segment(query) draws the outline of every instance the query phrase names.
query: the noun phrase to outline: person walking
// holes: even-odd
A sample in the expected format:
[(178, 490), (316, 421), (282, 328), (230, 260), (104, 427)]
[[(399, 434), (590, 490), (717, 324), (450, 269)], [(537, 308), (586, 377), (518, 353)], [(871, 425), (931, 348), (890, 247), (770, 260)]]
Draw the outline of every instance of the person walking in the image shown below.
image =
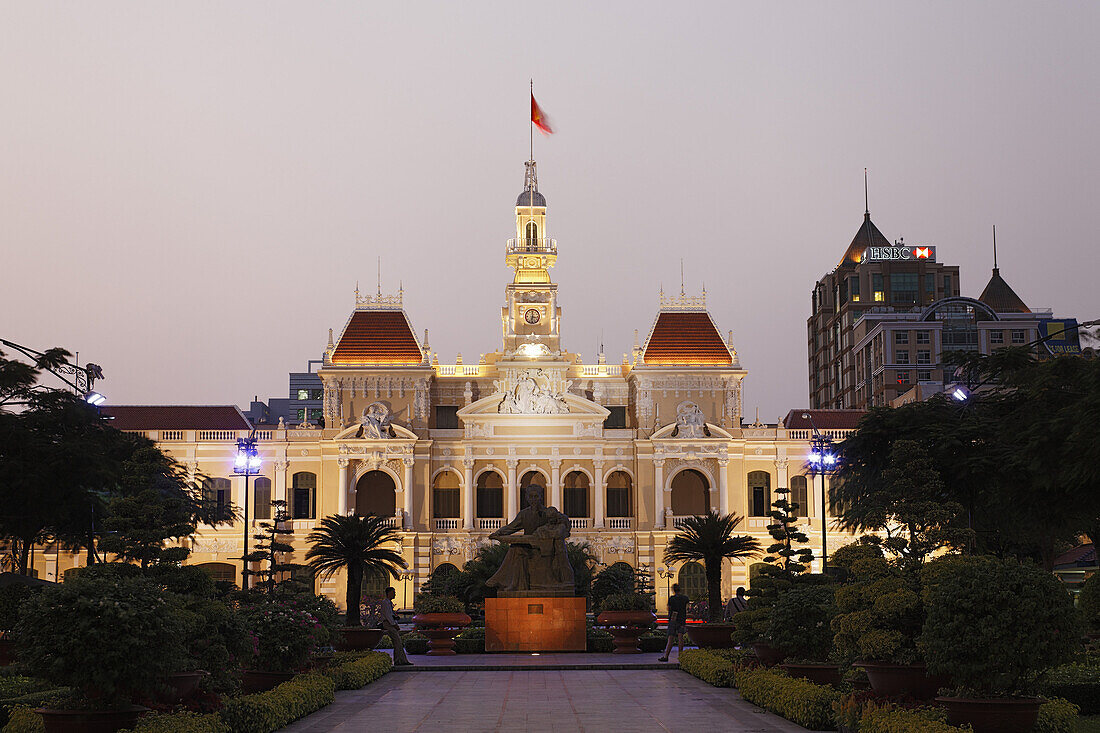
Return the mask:
[(668, 638), (663, 656), (658, 659), (662, 662), (667, 662), (674, 642), (678, 643), (678, 655), (682, 654), (683, 648), (683, 637), (686, 625), (687, 609), (689, 601), (688, 597), (680, 593), (680, 584), (672, 584), (673, 593), (668, 600), (668, 617), (667, 634)]
[(393, 601), (396, 596), (396, 591), (392, 586), (386, 588), (381, 610), (382, 626), (392, 641), (393, 647), (393, 658), (395, 666), (408, 666), (412, 665), (405, 652), (394, 613)]

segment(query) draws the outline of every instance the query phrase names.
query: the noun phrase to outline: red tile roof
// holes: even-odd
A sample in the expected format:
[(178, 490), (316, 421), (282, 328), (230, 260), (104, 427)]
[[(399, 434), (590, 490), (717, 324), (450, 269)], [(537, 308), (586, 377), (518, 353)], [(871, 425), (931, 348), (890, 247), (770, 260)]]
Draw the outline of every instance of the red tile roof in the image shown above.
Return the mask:
[[(853, 429), (857, 427), (859, 422), (867, 413), (863, 410), (847, 409), (819, 410), (797, 409), (789, 411), (783, 422), (783, 428), (788, 429), (810, 429), (815, 425), (819, 430), (830, 429)], [(802, 418), (803, 413), (812, 416), (813, 426), (809, 418)]]
[(705, 366), (730, 366), (734, 363), (731, 354), (707, 311), (661, 311), (646, 342), (643, 359), (646, 365)]
[(402, 365), (415, 366), (422, 362), (423, 356), (418, 342), (404, 312), (399, 310), (357, 310), (353, 314), (338, 342), (331, 358), (332, 363), (336, 365), (371, 364)]
[(101, 407), (100, 413), (111, 418), (111, 425), (120, 430), (249, 430), (253, 428), (238, 407), (233, 405), (221, 406), (181, 405), (128, 406), (113, 405)]

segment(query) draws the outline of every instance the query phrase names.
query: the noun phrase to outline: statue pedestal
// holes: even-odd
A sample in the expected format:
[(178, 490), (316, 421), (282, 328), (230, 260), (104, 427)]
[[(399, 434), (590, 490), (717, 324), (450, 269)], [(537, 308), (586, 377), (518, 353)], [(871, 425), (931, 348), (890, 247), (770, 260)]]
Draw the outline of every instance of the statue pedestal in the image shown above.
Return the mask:
[(485, 652), (529, 652), (586, 651), (586, 599), (582, 597), (544, 597), (506, 597), (485, 599)]

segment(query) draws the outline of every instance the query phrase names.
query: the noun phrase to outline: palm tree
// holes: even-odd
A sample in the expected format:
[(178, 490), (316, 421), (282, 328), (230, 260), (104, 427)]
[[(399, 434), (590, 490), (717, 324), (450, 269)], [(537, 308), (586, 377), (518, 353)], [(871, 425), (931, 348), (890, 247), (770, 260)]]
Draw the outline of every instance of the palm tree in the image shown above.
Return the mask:
[(708, 589), (708, 622), (718, 622), (721, 618), (722, 612), (720, 590), (722, 562), (727, 558), (745, 558), (760, 555), (761, 548), (758, 541), (751, 536), (732, 534), (743, 519), (735, 514), (720, 515), (712, 509), (707, 515), (689, 517), (681, 521), (678, 533), (671, 539), (664, 552), (664, 563), (703, 560)]
[(312, 545), (305, 555), (309, 566), (322, 577), (329, 577), (342, 569), (347, 571), (346, 612), (346, 626), (361, 626), (361, 594), (364, 577), (368, 575), (397, 578), (399, 569), (407, 568), (407, 563), (398, 551), (385, 546), (392, 542), (400, 546), (400, 533), (387, 523), (389, 518), (372, 515), (358, 516), (331, 515), (321, 520), (320, 526), (308, 535), (307, 540)]

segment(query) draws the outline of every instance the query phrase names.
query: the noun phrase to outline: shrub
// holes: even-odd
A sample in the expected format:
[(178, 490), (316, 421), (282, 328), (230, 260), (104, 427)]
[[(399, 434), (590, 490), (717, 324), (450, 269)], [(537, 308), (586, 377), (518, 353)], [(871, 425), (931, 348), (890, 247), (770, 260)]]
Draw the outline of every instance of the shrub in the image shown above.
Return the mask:
[(9, 713), (23, 706), (31, 709), (39, 707), (58, 707), (62, 705), (62, 701), (71, 699), (73, 694), (71, 688), (55, 688), (3, 700), (0, 700), (0, 723), (7, 722)]
[(227, 700), (219, 714), (233, 733), (272, 733), (301, 718), (333, 702), (335, 686), (333, 678), (320, 674), (301, 675), (268, 691)]
[(638, 593), (618, 593), (608, 595), (603, 601), (601, 611), (648, 611), (652, 610), (652, 600), (650, 596)]
[(44, 733), (44, 723), (42, 717), (36, 713), (31, 707), (17, 707), (12, 710), (7, 723), (3, 728), (1, 733)]
[(56, 688), (56, 686), (43, 679), (21, 675), (0, 677), (0, 701)]
[(986, 557), (945, 556), (929, 563), (922, 570), (922, 598), (928, 614), (917, 646), (932, 673), (950, 675), (969, 695), (971, 690), (981, 695), (1023, 694), (1033, 689), (1041, 671), (1066, 660), (1074, 651), (1078, 636), (1076, 619), (1069, 595), (1059, 580), (1037, 567)]
[(634, 569), (623, 563), (615, 563), (600, 571), (593, 579), (590, 592), (592, 601), (593, 611), (597, 613), (606, 610), (603, 606), (604, 599), (612, 595), (623, 594), (633, 594), (636, 590), (636, 579)]
[(648, 653), (663, 652), (667, 642), (667, 634), (662, 633), (655, 631), (650, 631), (643, 634), (639, 637), (639, 647), (643, 653)]
[[(408, 654), (424, 654), (428, 651), (429, 641), (428, 637), (415, 631), (401, 633), (403, 645)], [(383, 636), (376, 649), (393, 649), (393, 644), (388, 634)]]
[(614, 648), (613, 637), (611, 633), (599, 628), (592, 627), (588, 627), (586, 634), (586, 651), (594, 653), (608, 653), (612, 652)]
[(179, 712), (177, 713), (148, 715), (140, 719), (133, 729), (129, 729), (131, 733), (231, 733), (230, 729), (218, 714), (201, 714), (193, 712)]
[(319, 620), (309, 612), (276, 601), (247, 607), (241, 611), (245, 628), (254, 636), (253, 663), (257, 669), (276, 672), (294, 672), (305, 666), (310, 656), (325, 640), (325, 633)]
[(1077, 729), (1077, 722), (1079, 710), (1077, 706), (1066, 700), (1058, 698), (1052, 698), (1040, 706), (1038, 717), (1031, 733), (1075, 733)]
[(764, 669), (740, 668), (734, 671), (734, 681), (742, 697), (756, 705), (811, 730), (832, 730), (834, 725), (832, 707), (839, 694), (830, 687), (817, 685), (801, 679), (794, 679), (782, 673)]
[(377, 652), (370, 652), (358, 658), (327, 669), (324, 673), (333, 679), (336, 690), (351, 690), (358, 689), (388, 673), (392, 668), (392, 660), (388, 654)]
[(463, 613), (465, 607), (462, 601), (458, 598), (454, 596), (448, 596), (432, 595), (421, 593), (417, 593), (414, 598), (414, 610), (417, 614), (440, 613)]
[(734, 674), (738, 666), (732, 661), (716, 653), (717, 650), (701, 649), (686, 649), (679, 656), (680, 669), (715, 687), (731, 687), (735, 686)]
[(792, 587), (780, 596), (770, 611), (767, 630), (763, 638), (768, 644), (781, 650), (794, 662), (804, 660), (812, 663), (826, 661), (832, 649), (833, 639), (831, 623), (836, 613), (833, 587), (824, 585)]
[[(849, 582), (836, 590), (837, 616), (833, 619), (834, 643), (841, 659), (847, 662), (859, 660), (909, 664), (921, 661), (915, 644), (924, 623), (924, 611), (920, 596), (919, 574), (903, 569), (881, 557), (857, 557), (854, 550), (848, 554), (853, 557), (849, 567)], [(866, 545), (850, 545), (846, 547), (873, 547)]]
[(13, 584), (0, 588), (0, 636), (12, 631), (18, 622), (21, 604), (39, 590), (19, 583)]
[(872, 703), (864, 707), (858, 726), (859, 733), (955, 733), (962, 730), (945, 722), (945, 714), (942, 710), (926, 708), (906, 709), (891, 707), (880, 707)]
[(166, 592), (144, 578), (114, 579), (77, 579), (50, 587), (25, 602), (16, 634), (25, 660), (42, 677), (60, 686), (79, 688), (94, 708), (125, 704), (135, 695), (148, 695), (157, 689), (161, 677), (179, 668), (184, 652), (182, 643), (187, 627), (187, 619), (177, 595)]
[(455, 638), (456, 652), (462, 654), (469, 654), (484, 653), (485, 649), (485, 627), (469, 627), (458, 634)]
[(1083, 584), (1078, 595), (1077, 606), (1082, 621), (1088, 631), (1093, 632), (1100, 631), (1100, 573), (1094, 573)]
[(1062, 698), (1078, 706), (1082, 715), (1089, 715), (1100, 713), (1100, 668), (1090, 666), (1083, 664), (1070, 664), (1053, 668), (1045, 676), (1040, 687), (1041, 694), (1053, 698)]
[(234, 690), (237, 685), (237, 671), (243, 662), (251, 658), (253, 651), (252, 640), (241, 613), (236, 609), (220, 601), (197, 596), (188, 596), (184, 608), (193, 615), (192, 631), (186, 641), (189, 662), (187, 666), (207, 671), (211, 674), (204, 683), (204, 687), (218, 693), (225, 693)]

